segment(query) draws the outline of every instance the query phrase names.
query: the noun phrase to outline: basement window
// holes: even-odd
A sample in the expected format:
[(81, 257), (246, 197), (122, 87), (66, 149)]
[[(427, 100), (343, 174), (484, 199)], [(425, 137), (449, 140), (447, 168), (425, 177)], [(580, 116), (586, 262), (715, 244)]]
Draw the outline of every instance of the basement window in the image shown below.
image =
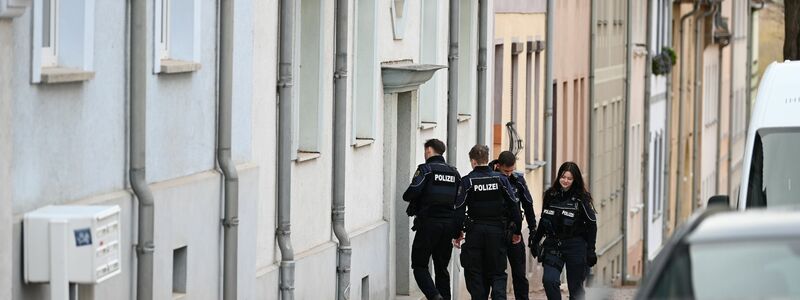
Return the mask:
[(181, 299), (185, 298), (186, 294), (187, 270), (187, 246), (183, 246), (173, 250), (172, 281), (172, 299)]

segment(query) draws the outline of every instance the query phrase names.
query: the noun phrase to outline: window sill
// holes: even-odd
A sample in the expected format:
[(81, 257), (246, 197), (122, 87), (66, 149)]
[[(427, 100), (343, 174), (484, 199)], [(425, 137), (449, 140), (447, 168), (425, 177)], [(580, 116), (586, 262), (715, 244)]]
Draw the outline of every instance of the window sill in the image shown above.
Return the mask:
[(432, 129), (437, 127), (437, 123), (433, 122), (421, 122), (419, 128), (419, 129), (423, 130), (427, 130)]
[(167, 59), (162, 59), (161, 61), (160, 72), (164, 74), (171, 74), (188, 73), (197, 71), (201, 69), (201, 64), (195, 62), (179, 60)]
[(322, 155), (318, 152), (306, 152), (298, 151), (297, 156), (298, 157), (294, 160), (298, 163), (313, 160), (318, 158)]
[(355, 148), (359, 148), (364, 147), (370, 145), (374, 143), (374, 139), (367, 139), (357, 138), (355, 143), (352, 146)]
[(471, 115), (461, 114), (459, 114), (457, 118), (457, 122), (460, 123), (465, 122), (471, 119), (472, 117)]
[(172, 298), (173, 300), (184, 299), (186, 298), (186, 294), (184, 293), (179, 293), (173, 292), (172, 294)]
[(41, 75), (41, 83), (46, 84), (67, 83), (88, 81), (94, 78), (94, 72), (68, 68), (56, 67), (46, 67), (42, 68)]
[(532, 163), (533, 164), (528, 164), (525, 166), (526, 170), (531, 171), (536, 170), (543, 167), (547, 164), (545, 161), (541, 161), (537, 160)]

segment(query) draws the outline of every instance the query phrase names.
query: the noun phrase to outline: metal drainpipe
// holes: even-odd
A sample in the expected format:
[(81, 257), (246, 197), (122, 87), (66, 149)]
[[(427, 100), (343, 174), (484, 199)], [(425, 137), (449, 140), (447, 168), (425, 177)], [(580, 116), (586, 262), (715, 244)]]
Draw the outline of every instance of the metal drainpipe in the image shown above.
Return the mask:
[(488, 0), (479, 0), (478, 25), (478, 41), (479, 47), (477, 73), (478, 71), (477, 103), (477, 144), (486, 145), (486, 93), (487, 71), (487, 47), (488, 25)]
[[(595, 19), (595, 7), (594, 9), (595, 2), (594, 0), (590, 0), (590, 5), (589, 34), (590, 34), (588, 55), (589, 61), (588, 65), (589, 65), (588, 93), (587, 106), (584, 108), (587, 110), (588, 124), (587, 134), (589, 143), (588, 150), (588, 157), (586, 157), (589, 169), (591, 175), (591, 164), (592, 154), (594, 150), (593, 142), (594, 142), (593, 130), (594, 128), (592, 116), (594, 95), (594, 82), (595, 78), (594, 73), (594, 48), (596, 32), (595, 30), (597, 22)], [(592, 177), (588, 177), (590, 182)], [(543, 188), (547, 189), (547, 186)]]
[(153, 299), (154, 251), (154, 198), (146, 180), (146, 119), (148, 65), (148, 28), (149, 20), (147, 10), (148, 1), (142, 0), (131, 0), (130, 5), (131, 30), (130, 41), (130, 100), (130, 161), (129, 180), (134, 193), (139, 202), (138, 209), (138, 241), (136, 246), (137, 256), (137, 300), (148, 300)]
[(294, 271), (295, 267), (294, 252), (291, 242), (291, 191), (292, 169), (292, 115), (293, 89), (293, 70), (294, 64), (295, 0), (280, 0), (279, 70), (278, 93), (278, 115), (279, 121), (278, 134), (277, 190), (278, 198), (278, 226), (276, 234), (281, 253), (280, 276), (280, 290), (281, 300), (294, 300)]
[[(732, 117), (732, 101), (729, 101), (728, 110), (728, 137), (727, 144), (728, 154), (725, 162), (727, 166), (726, 183), (727, 191), (723, 193), (718, 190), (718, 193), (726, 195), (731, 195), (731, 178), (732, 144), (733, 135), (732, 134), (732, 124), (733, 126)], [(731, 31), (731, 51), (730, 58), (731, 74), (735, 74), (734, 69), (735, 71), (736, 36), (739, 32)], [(731, 82), (729, 85), (729, 100), (733, 100), (735, 93), (734, 76), (731, 76)], [(732, 24), (737, 24), (740, 20), (736, 17), (738, 12), (733, 7), (730, 19)], [(721, 118), (719, 126), (721, 127)], [(721, 105), (722, 100), (720, 100)], [(721, 117), (721, 115), (717, 116)]]
[(642, 155), (642, 197), (643, 201), (642, 228), (643, 243), (642, 248), (642, 262), (641, 273), (643, 278), (646, 273), (648, 262), (648, 249), (649, 211), (650, 207), (649, 202), (649, 163), (650, 141), (651, 136), (650, 131), (650, 111), (651, 89), (652, 63), (651, 43), (652, 35), (652, 0), (646, 0), (646, 39), (645, 43), (646, 51), (645, 66), (644, 85), (644, 131), (643, 129), (645, 143), (643, 143), (644, 147)]
[(447, 118), (447, 144), (448, 148), (447, 155), (447, 162), (452, 165), (457, 165), (457, 156), (458, 112), (458, 78), (459, 48), (458, 50), (459, 40), (460, 0), (449, 0), (449, 41), (448, 64), (448, 95)]
[(676, 205), (673, 230), (677, 228), (681, 217), (681, 203), (682, 173), (683, 135), (682, 137), (683, 125), (683, 109), (684, 69), (684, 61), (686, 61), (688, 56), (684, 50), (683, 44), (684, 36), (684, 28), (685, 20), (699, 12), (699, 8), (701, 0), (696, 0), (693, 5), (693, 10), (681, 17), (679, 33), (680, 37), (679, 42), (680, 59), (679, 64), (679, 80), (678, 121), (678, 128), (677, 137), (678, 141), (677, 154), (677, 162), (676, 167), (677, 171), (676, 184)]
[(547, 0), (546, 25), (546, 57), (545, 80), (545, 142), (544, 146), (545, 154), (545, 161), (552, 166), (543, 168), (544, 174), (544, 184), (543, 188), (547, 188), (551, 186), (552, 182), (552, 169), (554, 165), (553, 158), (553, 111), (552, 86), (553, 76), (552, 72), (553, 66), (553, 41), (554, 7), (555, 9), (554, 0)]
[(621, 278), (621, 284), (624, 285), (627, 278), (628, 255), (627, 251), (628, 241), (628, 236), (627, 232), (628, 226), (628, 209), (629, 201), (628, 196), (629, 182), (628, 169), (629, 165), (628, 163), (630, 151), (629, 149), (630, 145), (629, 139), (630, 137), (630, 122), (631, 90), (632, 56), (633, 47), (631, 22), (632, 18), (632, 0), (627, 0), (626, 7), (626, 53), (625, 98), (624, 128), (623, 171), (623, 184), (622, 188), (623, 192), (622, 215), (622, 228), (623, 237), (622, 241)]
[(712, 4), (710, 9), (706, 13), (697, 15), (695, 21), (695, 62), (694, 79), (695, 83), (694, 96), (693, 123), (692, 162), (691, 211), (693, 214), (697, 207), (699, 198), (699, 193), (697, 190), (698, 183), (701, 179), (702, 175), (700, 169), (701, 165), (698, 161), (699, 153), (699, 145), (701, 142), (700, 137), (702, 134), (700, 111), (703, 106), (703, 99), (701, 88), (704, 84), (701, 76), (701, 72), (703, 68), (702, 63), (702, 53), (703, 47), (701, 47), (703, 40), (698, 23), (702, 19), (705, 27), (705, 19), (715, 13), (717, 6)]
[(230, 300), (237, 299), (238, 265), (238, 174), (234, 163), (231, 158), (232, 112), (233, 53), (234, 43), (234, 0), (220, 0), (219, 5), (220, 10), (219, 49), (219, 85), (217, 159), (224, 178), (224, 217), (222, 224), (224, 231), (223, 285), (223, 299)]
[[(672, 160), (671, 155), (671, 117), (673, 109), (672, 106), (672, 94), (673, 76), (670, 74), (669, 76), (665, 75), (666, 79), (665, 105), (666, 109), (664, 133), (666, 143), (662, 142), (662, 148), (664, 152), (663, 156), (666, 160), (665, 166), (662, 169), (662, 178), (666, 178), (666, 182), (662, 181), (661, 185), (666, 185), (666, 188), (663, 188), (661, 211), (662, 235), (662, 242), (664, 237), (667, 236), (668, 223), (663, 208), (663, 199), (669, 201), (670, 197), (670, 168)], [(668, 9), (664, 12), (668, 15), (663, 19), (668, 20), (672, 20), (673, 9), (671, 4)], [(672, 30), (668, 30), (665, 34), (669, 38), (665, 38), (665, 43), (668, 39), (668, 44), (672, 45), (673, 41)]]
[(746, 98), (745, 109), (745, 132), (749, 126), (751, 105), (753, 100), (752, 95), (752, 79), (753, 55), (752, 51), (753, 45), (753, 15), (755, 12), (764, 8), (766, 4), (765, 0), (763, 0), (759, 3), (750, 0), (749, 3), (751, 9), (748, 14), (748, 33), (747, 56), (746, 93), (745, 100)]
[(351, 256), (352, 251), (350, 239), (345, 227), (346, 157), (346, 153), (348, 149), (348, 143), (346, 130), (347, 126), (347, 112), (348, 42), (349, 0), (337, 0), (335, 4), (336, 24), (335, 30), (336, 48), (334, 80), (333, 153), (332, 215), (332, 225), (334, 233), (338, 241), (337, 274), (337, 299), (342, 300), (349, 299), (350, 284)]
[[(721, 93), (722, 89), (722, 76), (723, 72), (722, 67), (723, 60), (722, 49), (727, 46), (719, 43), (718, 60), (718, 74), (717, 72), (718, 80), (717, 100), (716, 123), (717, 127), (716, 136), (717, 151), (716, 156), (716, 163), (717, 177), (714, 182), (715, 188), (715, 195), (722, 194), (720, 191), (719, 170), (721, 170), (722, 164), (722, 160), (720, 156), (721, 152), (720, 150), (721, 146), (721, 109), (722, 97)], [(720, 7), (715, 18), (721, 18), (721, 7)], [(731, 47), (731, 55), (730, 53), (731, 62), (733, 61), (733, 47)], [(733, 68), (733, 64), (731, 63), (731, 69)], [(733, 84), (729, 85), (733, 87)], [(730, 151), (729, 147), (728, 151)]]

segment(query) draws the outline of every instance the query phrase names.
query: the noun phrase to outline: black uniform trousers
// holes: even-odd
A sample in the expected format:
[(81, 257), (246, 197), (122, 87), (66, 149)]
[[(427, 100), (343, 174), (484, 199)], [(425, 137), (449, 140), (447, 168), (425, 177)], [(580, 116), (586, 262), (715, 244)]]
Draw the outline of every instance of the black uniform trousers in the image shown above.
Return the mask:
[(466, 235), (466, 240), (462, 248), (461, 259), (461, 264), (464, 269), (467, 289), (473, 300), (488, 299), (490, 292), (493, 300), (506, 300), (506, 289), (507, 275), (505, 271), (506, 265), (508, 239), (502, 224), (492, 225), (475, 223)]
[[(448, 265), (451, 258), (452, 248), (452, 240), (455, 234), (458, 230), (455, 220), (447, 218), (420, 218), (412, 246), (411, 259), (411, 265), (416, 283), (421, 290), (428, 299), (434, 299), (436, 295), (440, 295), (445, 299), (451, 299), (450, 286), (450, 278), (448, 269)], [(429, 271), (429, 263), (432, 256), (435, 275), (435, 284)]]
[(507, 255), (511, 270), (514, 295), (516, 300), (528, 300), (529, 284), (526, 275), (526, 256), (525, 243), (521, 242), (514, 244), (509, 242), (508, 245)]
[[(585, 299), (585, 293), (583, 285), (585, 279), (587, 266), (586, 257), (586, 252), (587, 242), (581, 237), (575, 237), (562, 240), (558, 250), (561, 253), (562, 265), (566, 265), (568, 287), (569, 291), (569, 299)], [(560, 278), (563, 267), (557, 268), (551, 264), (543, 263), (544, 271), (542, 280), (548, 300), (561, 300), (560, 283)], [(545, 248), (545, 254), (549, 249)]]

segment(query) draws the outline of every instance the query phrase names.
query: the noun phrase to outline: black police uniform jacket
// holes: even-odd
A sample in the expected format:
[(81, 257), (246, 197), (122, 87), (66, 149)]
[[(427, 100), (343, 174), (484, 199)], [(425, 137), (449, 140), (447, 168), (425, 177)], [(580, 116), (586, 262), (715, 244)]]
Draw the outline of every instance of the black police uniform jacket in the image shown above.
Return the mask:
[(513, 234), (521, 234), (521, 216), (518, 204), (516, 198), (512, 194), (513, 188), (510, 184), (507, 177), (493, 170), (487, 166), (477, 166), (466, 176), (462, 179), (461, 184), (456, 202), (457, 214), (461, 225), (467, 217), (474, 222), (495, 222), (500, 221), (509, 224), (513, 224), (512, 231)]
[(588, 195), (582, 197), (571, 191), (563, 191), (560, 187), (546, 192), (543, 201), (543, 208), (537, 232), (533, 240), (534, 243), (538, 244), (542, 237), (546, 237), (544, 248), (551, 244), (547, 240), (555, 241), (567, 239), (575, 237), (582, 237), (587, 243), (587, 249), (594, 253), (595, 248), (597, 231), (596, 216), (595, 212)]
[(437, 218), (455, 218), (456, 216), (454, 205), (461, 179), (457, 169), (447, 164), (441, 154), (427, 158), (426, 163), (419, 165), (411, 183), (403, 195), (403, 199), (409, 203), (409, 208), (406, 213), (410, 216)]
[(513, 195), (515, 195), (518, 200), (517, 210), (521, 208), (524, 213), (524, 219), (526, 220), (530, 233), (532, 233), (536, 230), (537, 224), (536, 218), (533, 206), (533, 200), (523, 174), (514, 172), (508, 178), (511, 185), (514, 189)]

